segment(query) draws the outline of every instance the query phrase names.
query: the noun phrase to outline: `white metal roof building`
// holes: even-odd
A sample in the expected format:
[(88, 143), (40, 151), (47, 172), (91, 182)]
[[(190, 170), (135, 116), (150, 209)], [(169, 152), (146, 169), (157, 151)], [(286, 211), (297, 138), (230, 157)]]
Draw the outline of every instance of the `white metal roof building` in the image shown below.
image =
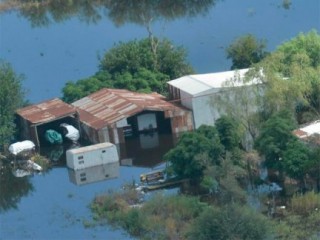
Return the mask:
[(241, 81), (232, 81), (232, 85), (228, 85), (233, 79), (242, 80), (249, 69), (243, 69), (241, 70), (228, 71), (213, 73), (192, 75), (184, 76), (168, 82), (170, 96), (171, 100), (178, 101), (184, 106), (193, 111), (194, 125), (197, 129), (201, 124), (214, 125), (215, 120), (219, 118), (221, 114), (218, 110), (214, 103), (214, 95), (222, 90), (226, 91), (230, 91), (230, 95), (232, 92), (232, 88), (236, 87), (253, 85), (259, 82), (256, 78), (245, 84)]
[(309, 143), (314, 144), (320, 146), (320, 120), (317, 120), (302, 127), (293, 131), (293, 134), (296, 136), (300, 139)]

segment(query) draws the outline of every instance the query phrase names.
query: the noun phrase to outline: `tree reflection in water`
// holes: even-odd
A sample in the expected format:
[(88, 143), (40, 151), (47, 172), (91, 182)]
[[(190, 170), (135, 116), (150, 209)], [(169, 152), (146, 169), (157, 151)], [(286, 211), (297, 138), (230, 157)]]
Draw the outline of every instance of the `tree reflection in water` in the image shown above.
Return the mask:
[(88, 23), (95, 23), (102, 19), (103, 15), (107, 16), (118, 26), (128, 23), (134, 23), (145, 26), (152, 21), (162, 19), (169, 20), (173, 20), (184, 17), (193, 17), (202, 14), (208, 13), (211, 7), (213, 7), (218, 0), (168, 0), (157, 1), (153, 0), (93, 0), (89, 1), (85, 0), (69, 0), (65, 1), (51, 0), (5, 0), (0, 3), (0, 13), (14, 10), (19, 11), (20, 15), (30, 21), (32, 25), (36, 27), (48, 25), (53, 22), (60, 22), (76, 17)]
[(15, 177), (12, 172), (12, 166), (8, 163), (2, 163), (1, 161), (0, 166), (0, 213), (6, 212), (11, 209), (18, 209), (18, 204), (21, 198), (27, 195), (34, 190), (34, 188), (30, 181), (28, 177)]

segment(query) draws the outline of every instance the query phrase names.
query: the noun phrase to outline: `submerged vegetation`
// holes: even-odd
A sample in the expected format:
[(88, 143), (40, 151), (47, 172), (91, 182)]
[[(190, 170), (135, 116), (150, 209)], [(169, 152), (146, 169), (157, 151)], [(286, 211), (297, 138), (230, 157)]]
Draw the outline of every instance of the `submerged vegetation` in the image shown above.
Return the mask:
[[(165, 158), (168, 163), (167, 172), (182, 179), (189, 178), (191, 183), (182, 187), (180, 194), (173, 196), (156, 194), (145, 202), (141, 193), (132, 188), (95, 197), (91, 205), (91, 209), (97, 222), (107, 223), (124, 229), (132, 236), (144, 239), (212, 239), (316, 239), (320, 233), (320, 148), (310, 146), (300, 142), (291, 132), (300, 124), (319, 119), (320, 113), (320, 37), (318, 32), (312, 31), (305, 34), (301, 34), (278, 47), (273, 53), (267, 54), (265, 50), (265, 42), (256, 40), (251, 34), (235, 41), (227, 50), (227, 57), (232, 60), (232, 69), (247, 67), (253, 68), (245, 81), (249, 81), (251, 77), (258, 77), (262, 84), (262, 89), (239, 88), (236, 94), (237, 101), (230, 102), (230, 98), (223, 99), (222, 94), (219, 107), (227, 109), (226, 114), (216, 121), (216, 126), (202, 126), (194, 131), (183, 134), (175, 147), (166, 154)], [(199, 6), (198, 1), (145, 1), (136, 6), (132, 1), (63, 1), (65, 11), (60, 11), (61, 6), (53, 1), (2, 1), (0, 11), (6, 8), (18, 9), (21, 15), (32, 20), (34, 26), (43, 26), (49, 24), (51, 18), (57, 21), (62, 21), (84, 11), (85, 20), (95, 22), (101, 18), (98, 6), (101, 5), (108, 9), (110, 17), (117, 25), (132, 22), (146, 26), (149, 38), (117, 44), (101, 58), (98, 71), (91, 77), (73, 82), (68, 82), (63, 89), (63, 99), (67, 102), (72, 102), (104, 87), (128, 89), (134, 91), (167, 93), (166, 84), (168, 80), (192, 73), (193, 69), (186, 61), (187, 51), (181, 46), (176, 47), (169, 39), (158, 39), (153, 36), (150, 23), (156, 18), (164, 18), (173, 19), (178, 16), (193, 16), (213, 6), (217, 1), (203, 1)], [(5, 149), (15, 132), (14, 113), (23, 103), (24, 92), (21, 86), (22, 77), (15, 74), (10, 65), (0, 63), (0, 106), (0, 150)], [(258, 165), (264, 163), (274, 171), (278, 181), (283, 187), (288, 180), (294, 182), (301, 193), (288, 194), (289, 198), (279, 203), (263, 203), (269, 211), (255, 210), (248, 205), (248, 181), (252, 188), (261, 183), (271, 184), (258, 176)], [(21, 197), (29, 194), (34, 189), (27, 178), (13, 178), (11, 167), (1, 164), (1, 183), (0, 212), (4, 212), (11, 208), (16, 208)], [(50, 168), (50, 161), (39, 155), (35, 155), (32, 159), (46, 170)], [(251, 134), (251, 140), (256, 152), (246, 146), (245, 134)], [(290, 8), (292, 2), (287, 0), (282, 2), (285, 9)], [(171, 8), (163, 8), (162, 4), (171, 4)], [(253, 106), (255, 114), (249, 110)], [(275, 197), (274, 193), (266, 197)]]
[[(181, 188), (181, 194), (174, 196), (157, 195), (146, 202), (128, 202), (120, 199), (127, 199), (120, 194), (96, 197), (92, 205), (96, 220), (105, 220), (115, 226), (124, 228), (130, 235), (145, 239), (294, 239), (315, 239), (320, 235), (319, 186), (320, 167), (319, 146), (309, 146), (299, 141), (292, 132), (299, 124), (314, 120), (320, 115), (318, 104), (320, 94), (319, 89), (319, 63), (317, 54), (313, 54), (320, 45), (320, 35), (313, 31), (305, 35), (301, 34), (278, 48), (274, 53), (264, 56), (252, 68), (247, 77), (260, 77), (264, 92), (263, 101), (253, 99), (262, 96), (246, 89), (238, 93), (243, 102), (255, 104), (255, 113), (246, 109), (242, 111), (232, 111), (234, 104), (228, 103), (231, 98), (221, 101), (232, 113), (217, 120), (216, 126), (201, 126), (197, 130), (183, 134), (175, 147), (165, 155), (168, 165), (167, 171), (177, 177), (190, 179), (190, 184)], [(306, 192), (305, 194), (287, 193), (286, 199), (276, 203), (273, 199), (275, 192), (271, 192), (264, 201), (260, 210), (254, 210), (248, 206), (242, 206), (248, 202), (247, 186), (250, 181), (252, 189), (262, 183), (271, 184), (258, 176), (258, 166), (264, 163), (275, 172), (277, 182), (284, 186), (289, 182), (294, 182), (299, 192)], [(247, 148), (244, 138), (247, 132), (251, 135), (255, 152)], [(259, 75), (264, 68), (264, 76)]]

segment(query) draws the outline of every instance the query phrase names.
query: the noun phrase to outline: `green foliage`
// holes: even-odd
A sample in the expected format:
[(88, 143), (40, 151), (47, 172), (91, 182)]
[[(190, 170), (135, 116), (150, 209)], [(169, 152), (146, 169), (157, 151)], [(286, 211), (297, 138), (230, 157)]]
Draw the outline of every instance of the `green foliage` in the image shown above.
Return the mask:
[(96, 215), (96, 220), (107, 220), (109, 224), (122, 227), (124, 229), (131, 235), (145, 239), (162, 239), (177, 238), (183, 234), (192, 220), (199, 216), (199, 214), (207, 208), (206, 204), (200, 202), (198, 198), (182, 196), (164, 196), (159, 193), (146, 202), (139, 208), (133, 208), (129, 206), (134, 203), (129, 203), (126, 196), (117, 193), (112, 196), (114, 197), (104, 196), (97, 196), (91, 208)]
[(109, 74), (105, 73), (97, 73), (97, 74), (93, 76), (86, 79), (81, 79), (74, 83), (75, 82), (67, 82), (65, 86), (64, 86), (62, 90), (63, 94), (63, 99), (64, 101), (69, 103), (73, 102), (94, 92), (97, 91), (102, 88), (107, 87), (112, 87), (112, 82), (111, 77)]
[(215, 128), (211, 126), (205, 126), (203, 125), (197, 130), (193, 132), (188, 132), (183, 134), (175, 148), (171, 149), (165, 156), (165, 159), (170, 162), (170, 166), (175, 174), (180, 177), (184, 177), (188, 178), (197, 179), (201, 178), (206, 167), (211, 163), (220, 161), (218, 160), (223, 150), (223, 147), (220, 142), (218, 134)]
[(12, 68), (10, 64), (6, 63), (7, 62), (0, 61), (0, 120), (0, 152), (4, 149), (5, 145), (9, 144), (11, 139), (12, 139), (15, 132), (14, 115), (16, 110), (23, 105), (24, 95), (25, 94), (22, 87), (22, 81), (23, 77), (21, 75), (17, 75)]
[(148, 93), (153, 92), (157, 92), (165, 95), (167, 91), (165, 85), (168, 80), (169, 80), (168, 76), (159, 72), (153, 72), (144, 68), (139, 68), (136, 73), (132, 75), (128, 72), (126, 72), (122, 74), (115, 74), (113, 82), (113, 87), (116, 88), (123, 89), (127, 89), (132, 91)]
[(261, 101), (263, 93), (263, 84), (256, 84), (256, 76), (259, 76), (259, 70), (258, 74), (252, 69), (247, 71), (244, 77), (240, 76), (239, 72), (235, 70), (234, 76), (224, 83), (225, 90), (217, 93), (213, 98), (212, 105), (217, 108), (219, 112), (227, 116), (237, 123), (237, 127), (242, 144), (245, 149), (251, 149), (252, 141), (256, 138), (257, 132), (258, 127), (260, 122), (260, 117), (258, 113), (261, 111)]
[(303, 195), (296, 195), (291, 198), (290, 208), (291, 212), (295, 213), (295, 214), (303, 216), (307, 216), (313, 213), (314, 212), (320, 211), (320, 194), (312, 191), (310, 191)]
[(244, 190), (239, 183), (248, 175), (245, 169), (238, 165), (235, 165), (229, 157), (225, 157), (227, 158), (221, 161), (220, 165), (215, 165), (208, 169), (205, 176), (210, 176), (214, 177), (217, 181), (219, 185), (218, 186), (217, 200), (222, 204), (231, 203), (245, 203), (246, 199), (246, 194)]
[(283, 164), (285, 171), (288, 175), (288, 176), (293, 178), (296, 179), (302, 180), (306, 173), (307, 166), (310, 160), (310, 151), (308, 147), (303, 143), (297, 139), (292, 139), (294, 140), (290, 140), (287, 144), (286, 149), (283, 154)]
[(43, 156), (37, 153), (36, 154), (32, 156), (31, 160), (35, 162), (36, 163), (41, 166), (44, 172), (48, 170), (49, 170), (50, 166), (51, 168), (50, 160)]
[(186, 61), (186, 51), (181, 47), (174, 47), (172, 43), (168, 40), (157, 40), (157, 52), (152, 52), (150, 45), (150, 39), (144, 39), (142, 40), (136, 40), (125, 43), (120, 42), (107, 52), (102, 59), (100, 63), (100, 69), (94, 76), (74, 82), (68, 82), (63, 89), (63, 100), (70, 103), (101, 89), (105, 87), (110, 88), (127, 89), (132, 91), (148, 93), (153, 92), (157, 92), (167, 96), (167, 88), (166, 83), (167, 81), (193, 72), (192, 68)]
[(311, 148), (310, 159), (305, 165), (306, 171), (309, 175), (310, 176), (317, 181), (320, 181), (320, 147), (318, 146), (319, 147), (314, 147), (312, 150)]
[(294, 123), (288, 112), (281, 112), (276, 114), (267, 120), (262, 126), (260, 130), (260, 134), (255, 142), (255, 147), (259, 152), (259, 153), (264, 155), (266, 160), (266, 164), (270, 167), (280, 170), (283, 168), (283, 163), (279, 160), (283, 159), (283, 155), (287, 148), (287, 144), (290, 140), (294, 140), (295, 136), (292, 134), (292, 130), (296, 127)]
[(218, 119), (215, 123), (216, 128), (219, 134), (220, 140), (226, 150), (230, 151), (237, 147), (239, 147), (240, 141), (239, 130), (234, 119), (231, 118), (226, 116), (223, 116)]
[(319, 54), (320, 48), (320, 36), (315, 30), (305, 34), (301, 33), (296, 37), (285, 43), (279, 46), (277, 50), (271, 54), (262, 61), (260, 66), (264, 71), (264, 77), (261, 77), (266, 84), (264, 99), (264, 107), (267, 112), (271, 113), (280, 109), (288, 109), (298, 114), (299, 121), (303, 122), (311, 119), (304, 119), (306, 115), (315, 117), (320, 115), (320, 58)]
[(320, 194), (312, 191), (302, 195), (297, 195), (293, 196), (289, 204), (289, 210), (284, 216), (281, 220), (281, 222), (275, 221), (274, 232), (276, 239), (292, 240), (309, 239), (318, 239), (318, 235), (320, 230)]
[(193, 240), (213, 240), (218, 239), (222, 240), (241, 239), (253, 239), (257, 240), (260, 239), (264, 239), (268, 236), (269, 230), (270, 225), (267, 220), (264, 216), (252, 210), (247, 207), (236, 205), (228, 205), (220, 209), (215, 207), (211, 207), (202, 212), (202, 214), (197, 218), (195, 220), (191, 226), (190, 230), (187, 235), (187, 239)]
[(226, 50), (227, 54), (227, 58), (232, 60), (232, 64), (231, 69), (241, 69), (250, 67), (252, 64), (260, 62), (267, 54), (266, 50), (265, 52), (266, 45), (265, 41), (261, 40), (257, 40), (253, 35), (249, 34), (236, 39)]
[(138, 72), (139, 69), (143, 68), (152, 72), (165, 74), (171, 79), (192, 73), (193, 71), (190, 65), (186, 61), (186, 50), (181, 47), (175, 47), (168, 39), (160, 40), (156, 39), (157, 48), (156, 53), (152, 52), (150, 39), (144, 39), (140, 40), (135, 40), (124, 43), (120, 42), (107, 52), (101, 61), (100, 66), (100, 70), (109, 72), (112, 75), (118, 73), (122, 74), (127, 72), (133, 75)]

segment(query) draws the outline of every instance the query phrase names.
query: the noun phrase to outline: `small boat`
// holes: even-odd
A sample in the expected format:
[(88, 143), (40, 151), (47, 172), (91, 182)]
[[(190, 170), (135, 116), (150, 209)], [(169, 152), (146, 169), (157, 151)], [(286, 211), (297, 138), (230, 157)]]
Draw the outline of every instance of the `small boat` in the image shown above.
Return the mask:
[(155, 170), (157, 171), (147, 172), (149, 173), (144, 173), (140, 175), (140, 181), (143, 183), (155, 182), (160, 180), (164, 180), (165, 177), (164, 170)]
[(189, 179), (168, 179), (170, 180), (159, 181), (155, 183), (151, 184), (145, 185), (140, 186), (140, 189), (144, 191), (150, 191), (164, 188), (173, 187), (174, 187), (183, 183), (189, 181)]

